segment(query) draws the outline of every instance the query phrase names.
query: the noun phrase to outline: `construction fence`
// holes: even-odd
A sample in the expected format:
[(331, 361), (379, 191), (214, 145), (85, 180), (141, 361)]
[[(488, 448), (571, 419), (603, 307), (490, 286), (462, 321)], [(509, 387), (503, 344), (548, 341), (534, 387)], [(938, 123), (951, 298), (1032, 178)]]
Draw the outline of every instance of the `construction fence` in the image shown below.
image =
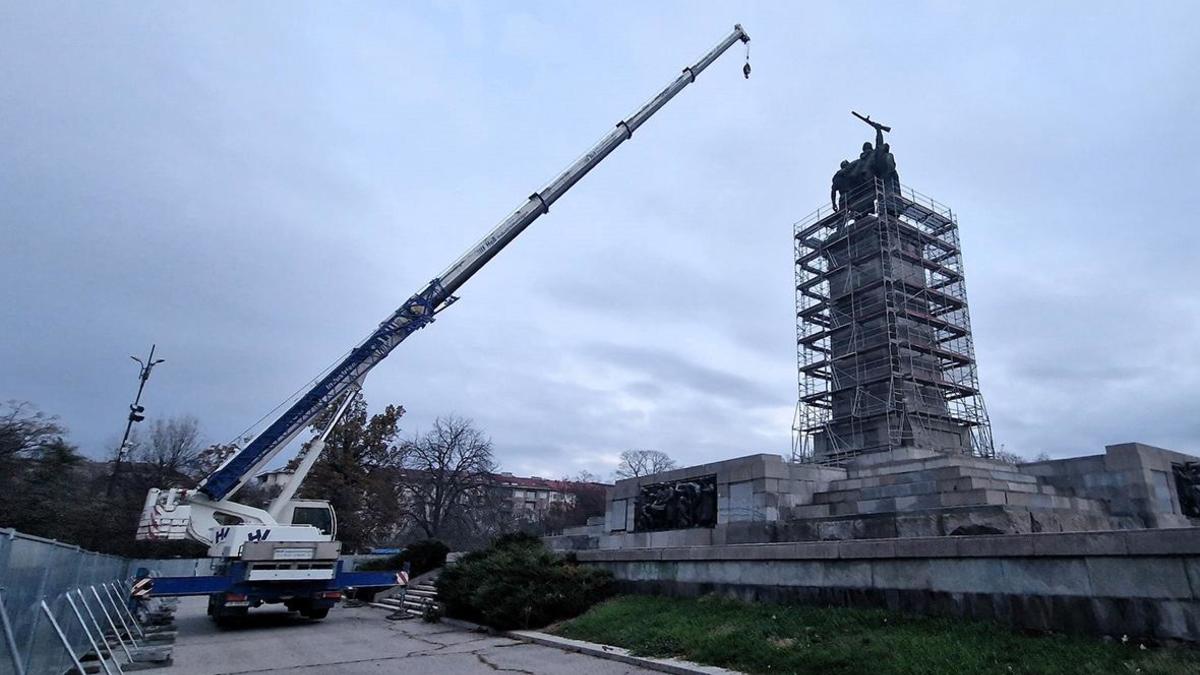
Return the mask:
[[(77, 546), (21, 533), (0, 527), (0, 675), (61, 675), (74, 667), (73, 656), (88, 652), (92, 647), (87, 630), (93, 613), (101, 625), (109, 619), (102, 612), (109, 611), (119, 619), (120, 604), (127, 595), (130, 583), (140, 568), (145, 568), (155, 576), (202, 576), (214, 574), (212, 558), (157, 559), (134, 559), (86, 551)], [(342, 557), (345, 571), (352, 571), (365, 561), (387, 557), (375, 555), (358, 555)]]
[(74, 657), (93, 649), (92, 640), (99, 639), (93, 621), (100, 623), (123, 620), (121, 614), (132, 577), (138, 568), (144, 567), (162, 576), (181, 576), (211, 573), (208, 559), (136, 560), (84, 550), (77, 546), (0, 528), (0, 675), (23, 675), (62, 674), (74, 668)]

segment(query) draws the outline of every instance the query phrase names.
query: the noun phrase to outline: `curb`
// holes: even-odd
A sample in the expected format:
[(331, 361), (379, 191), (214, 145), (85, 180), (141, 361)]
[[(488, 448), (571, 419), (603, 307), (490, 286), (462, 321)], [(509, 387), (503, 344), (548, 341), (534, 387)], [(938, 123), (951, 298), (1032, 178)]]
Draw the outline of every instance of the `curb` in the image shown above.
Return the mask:
[(560, 637), (535, 631), (512, 631), (503, 634), (518, 640), (625, 663), (651, 670), (679, 675), (741, 675), (737, 671), (676, 659), (632, 656), (628, 649)]
[[(486, 626), (452, 618), (444, 617), (439, 622), (463, 630), (506, 637), (520, 641), (615, 661), (651, 670), (678, 675), (742, 675), (740, 672), (677, 659), (633, 656), (627, 649), (612, 646), (560, 637), (536, 631), (499, 631)], [(371, 602), (370, 606), (386, 609), (394, 609), (388, 606)]]

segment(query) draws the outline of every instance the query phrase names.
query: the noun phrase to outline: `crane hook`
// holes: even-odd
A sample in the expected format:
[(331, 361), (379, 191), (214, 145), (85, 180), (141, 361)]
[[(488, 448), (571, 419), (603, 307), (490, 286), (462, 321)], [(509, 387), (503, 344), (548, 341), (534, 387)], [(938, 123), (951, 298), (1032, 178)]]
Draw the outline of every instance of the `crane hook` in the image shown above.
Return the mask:
[(745, 79), (749, 79), (751, 72), (751, 66), (749, 62), (749, 53), (750, 49), (748, 40), (744, 43), (746, 48), (745, 57), (746, 60), (742, 70), (744, 75)]

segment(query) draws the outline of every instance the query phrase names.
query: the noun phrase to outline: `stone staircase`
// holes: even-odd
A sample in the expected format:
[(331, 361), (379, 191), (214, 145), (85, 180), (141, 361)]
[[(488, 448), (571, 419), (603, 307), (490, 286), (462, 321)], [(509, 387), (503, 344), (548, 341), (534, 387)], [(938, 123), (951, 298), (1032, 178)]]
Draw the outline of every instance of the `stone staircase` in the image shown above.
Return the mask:
[(997, 462), (958, 455), (947, 455), (931, 459), (898, 461), (859, 467), (848, 467), (847, 478), (832, 481), (825, 490), (814, 494), (810, 505), (792, 507), (791, 518), (816, 518), (875, 514), (970, 506), (1014, 506), (1038, 509), (1065, 509), (1086, 513), (1105, 514), (1104, 505), (1099, 501), (1062, 494), (1052, 486), (1040, 483), (1036, 477), (1021, 473), (1013, 466)]
[(379, 600), (377, 604), (382, 605), (394, 610), (403, 610), (412, 615), (420, 616), (424, 615), (426, 608), (432, 605), (438, 607), (437, 598), (436, 577), (423, 577), (412, 584), (401, 594)]

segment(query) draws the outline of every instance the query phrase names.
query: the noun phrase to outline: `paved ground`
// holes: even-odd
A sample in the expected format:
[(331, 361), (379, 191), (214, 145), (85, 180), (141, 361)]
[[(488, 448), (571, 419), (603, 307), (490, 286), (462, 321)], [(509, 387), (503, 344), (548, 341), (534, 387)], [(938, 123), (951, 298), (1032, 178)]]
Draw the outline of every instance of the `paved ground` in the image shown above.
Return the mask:
[(244, 625), (228, 630), (217, 629), (205, 614), (205, 598), (182, 598), (176, 618), (179, 631), (174, 652), (174, 666), (168, 669), (145, 671), (151, 675), (200, 675), (297, 672), (305, 675), (377, 673), (434, 674), (488, 674), (502, 673), (596, 675), (651, 674), (626, 664), (454, 628), (441, 624), (427, 624), (419, 620), (385, 621), (386, 611), (372, 607), (352, 608), (335, 607), (324, 621), (312, 622), (278, 610), (264, 609), (252, 610)]

